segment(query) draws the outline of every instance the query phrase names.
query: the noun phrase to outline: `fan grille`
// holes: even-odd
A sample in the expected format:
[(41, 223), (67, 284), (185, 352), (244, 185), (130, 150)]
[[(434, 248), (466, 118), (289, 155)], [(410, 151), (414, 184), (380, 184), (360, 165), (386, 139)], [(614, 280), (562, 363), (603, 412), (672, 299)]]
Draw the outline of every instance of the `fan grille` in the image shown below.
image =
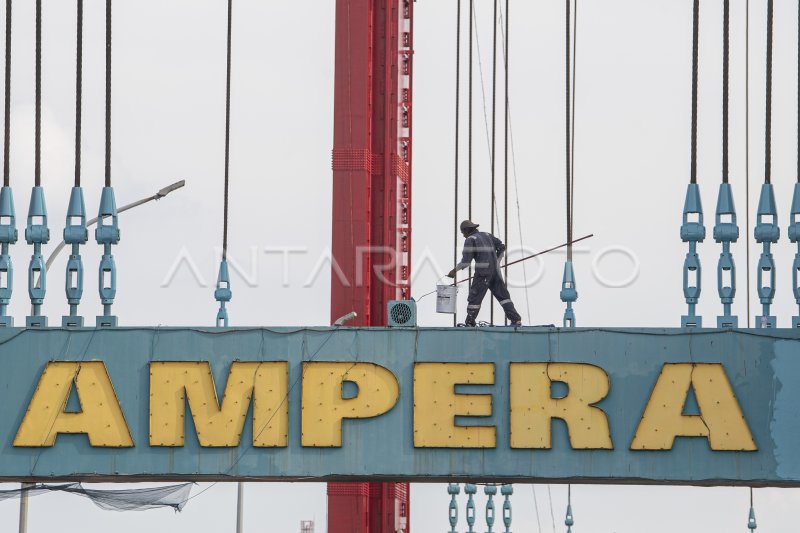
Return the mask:
[(393, 322), (400, 325), (408, 323), (413, 317), (413, 312), (409, 305), (404, 303), (398, 303), (393, 305), (390, 311), (391, 317)]

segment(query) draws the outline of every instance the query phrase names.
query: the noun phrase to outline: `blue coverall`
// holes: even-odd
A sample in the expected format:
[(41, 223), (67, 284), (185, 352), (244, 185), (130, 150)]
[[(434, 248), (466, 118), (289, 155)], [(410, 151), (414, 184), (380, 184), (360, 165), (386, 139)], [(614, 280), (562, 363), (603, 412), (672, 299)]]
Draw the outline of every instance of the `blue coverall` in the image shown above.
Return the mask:
[(476, 318), (480, 310), (482, 301), (487, 291), (490, 291), (504, 309), (506, 316), (511, 324), (517, 324), (521, 323), (521, 317), (515, 308), (501, 273), (499, 260), (503, 255), (506, 248), (502, 241), (487, 232), (474, 231), (465, 240), (461, 262), (456, 266), (456, 270), (466, 269), (475, 260), (475, 274), (469, 291), (466, 324), (474, 327)]

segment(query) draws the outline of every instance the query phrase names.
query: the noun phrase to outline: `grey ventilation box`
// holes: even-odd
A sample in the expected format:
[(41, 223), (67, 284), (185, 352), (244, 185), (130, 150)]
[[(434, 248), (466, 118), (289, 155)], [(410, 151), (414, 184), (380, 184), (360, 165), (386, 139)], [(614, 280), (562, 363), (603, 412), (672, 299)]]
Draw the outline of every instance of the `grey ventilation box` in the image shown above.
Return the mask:
[(417, 321), (416, 302), (412, 300), (401, 300), (397, 301), (388, 301), (388, 318), (387, 322), (389, 327), (416, 327)]

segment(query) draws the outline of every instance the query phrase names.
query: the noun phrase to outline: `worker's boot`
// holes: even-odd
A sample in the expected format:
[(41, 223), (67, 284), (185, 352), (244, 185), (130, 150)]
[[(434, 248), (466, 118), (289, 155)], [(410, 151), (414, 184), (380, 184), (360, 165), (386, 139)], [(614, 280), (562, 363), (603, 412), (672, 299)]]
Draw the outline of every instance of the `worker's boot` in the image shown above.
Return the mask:
[(476, 327), (476, 318), (478, 314), (480, 309), (469, 309), (467, 312), (467, 316), (464, 324), (468, 327)]

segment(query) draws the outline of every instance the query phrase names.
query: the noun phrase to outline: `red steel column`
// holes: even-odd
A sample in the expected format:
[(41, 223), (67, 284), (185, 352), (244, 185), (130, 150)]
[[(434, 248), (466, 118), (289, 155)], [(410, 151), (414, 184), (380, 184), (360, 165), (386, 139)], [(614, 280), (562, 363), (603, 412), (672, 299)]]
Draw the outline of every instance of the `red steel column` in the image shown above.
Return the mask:
[[(385, 326), (388, 300), (410, 298), (411, 202), (411, 125), (413, 42), (413, 2), (409, 0), (337, 0), (336, 19), (334, 142), (332, 158), (333, 180), (331, 322), (354, 310), (359, 316), (347, 325), (361, 326)], [(410, 532), (409, 484), (405, 483), (328, 483), (328, 532), (333, 533), (383, 533)]]

